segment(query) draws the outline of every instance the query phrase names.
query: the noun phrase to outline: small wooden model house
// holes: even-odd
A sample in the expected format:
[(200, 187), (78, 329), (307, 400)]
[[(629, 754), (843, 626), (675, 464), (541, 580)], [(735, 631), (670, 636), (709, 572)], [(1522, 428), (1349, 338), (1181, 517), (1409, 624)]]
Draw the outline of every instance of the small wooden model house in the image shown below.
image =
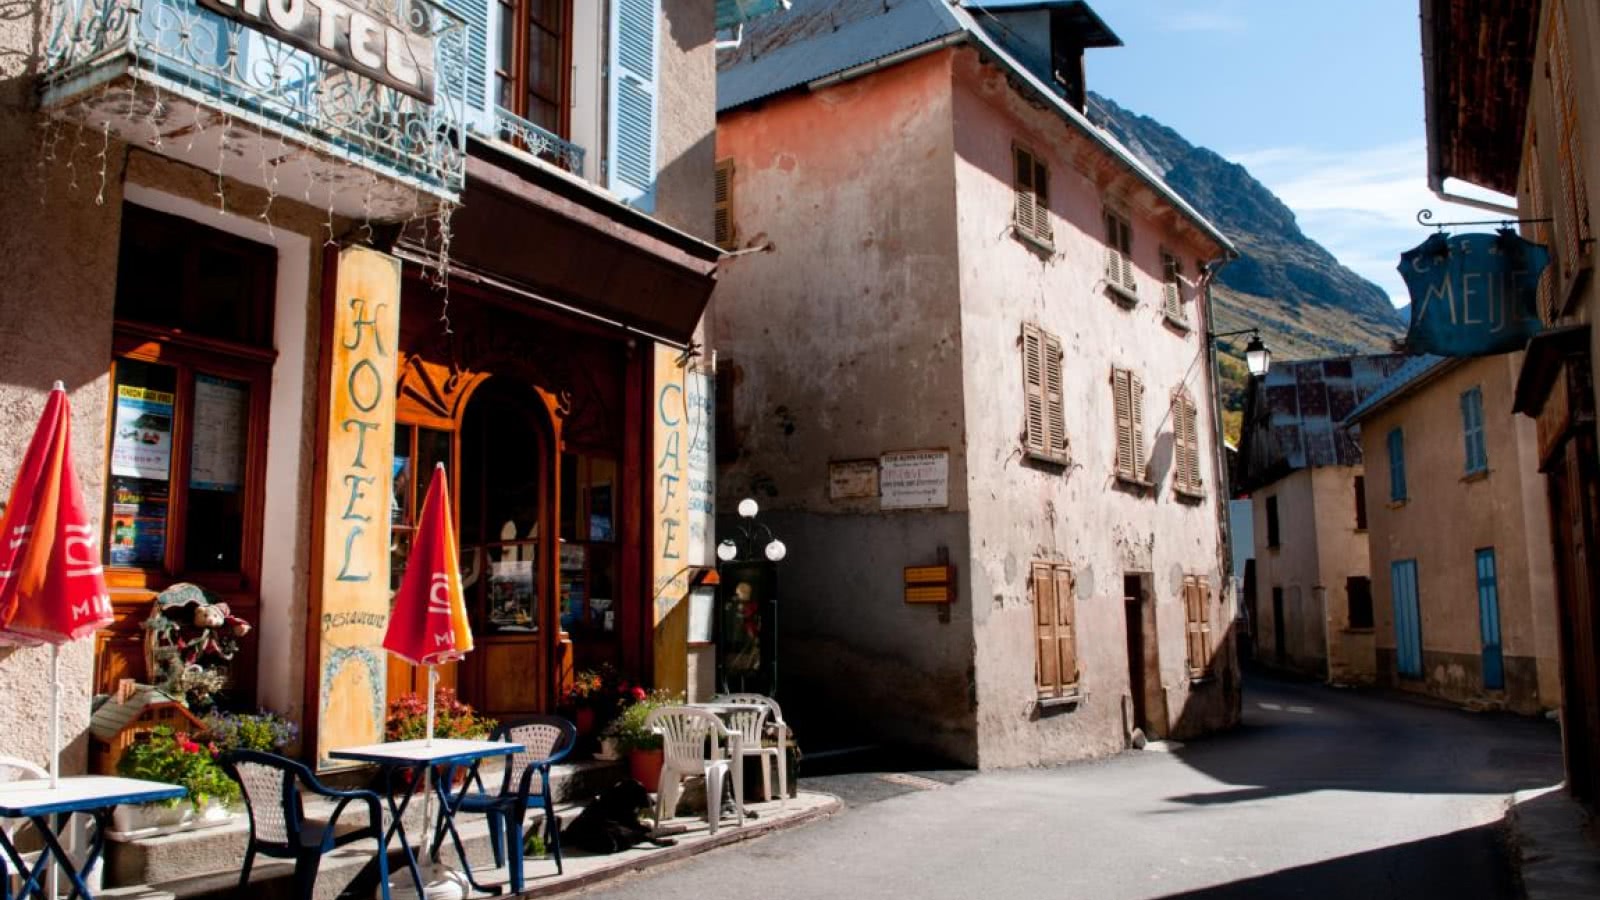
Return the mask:
[(199, 732), (204, 730), (204, 724), (188, 710), (180, 698), (153, 686), (136, 684), (126, 679), (114, 694), (106, 696), (93, 711), (90, 724), (90, 769), (99, 774), (116, 774), (116, 766), (124, 751), (142, 734), (161, 726), (168, 726), (176, 731)]

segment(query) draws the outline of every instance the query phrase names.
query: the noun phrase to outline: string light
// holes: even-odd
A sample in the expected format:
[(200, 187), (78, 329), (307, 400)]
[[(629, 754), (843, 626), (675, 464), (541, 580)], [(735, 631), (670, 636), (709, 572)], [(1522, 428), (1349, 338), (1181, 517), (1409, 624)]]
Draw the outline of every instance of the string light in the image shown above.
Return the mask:
[(109, 118), (102, 122), (102, 147), (97, 155), (99, 162), (99, 186), (95, 201), (96, 206), (103, 206), (107, 181), (107, 155), (109, 147), (109, 139), (110, 123)]

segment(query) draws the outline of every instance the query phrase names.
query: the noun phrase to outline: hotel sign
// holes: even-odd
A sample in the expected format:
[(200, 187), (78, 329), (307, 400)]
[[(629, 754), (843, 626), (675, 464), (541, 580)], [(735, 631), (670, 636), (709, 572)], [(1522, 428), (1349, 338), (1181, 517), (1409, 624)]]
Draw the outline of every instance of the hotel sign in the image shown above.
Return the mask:
[(1521, 350), (1542, 327), (1537, 308), (1537, 288), (1550, 256), (1546, 247), (1528, 242), (1506, 228), (1495, 234), (1436, 235), (1402, 255), (1399, 269), (1411, 296), (1411, 324), (1406, 338), (1407, 352), (1455, 357), (1483, 356)]
[(432, 104), (435, 78), (434, 42), (431, 33), (433, 10), (416, 0), (394, 0), (373, 2), (330, 0), (197, 0), (201, 6), (336, 65), (368, 77), (395, 90)]

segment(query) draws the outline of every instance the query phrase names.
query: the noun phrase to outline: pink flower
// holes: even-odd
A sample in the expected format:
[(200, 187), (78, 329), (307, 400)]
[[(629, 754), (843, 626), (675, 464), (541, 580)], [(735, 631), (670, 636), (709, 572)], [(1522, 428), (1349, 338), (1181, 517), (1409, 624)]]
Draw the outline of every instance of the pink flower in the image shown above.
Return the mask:
[(643, 701), (646, 697), (646, 693), (642, 687), (637, 687), (637, 686), (632, 689), (632, 695), (635, 702)]

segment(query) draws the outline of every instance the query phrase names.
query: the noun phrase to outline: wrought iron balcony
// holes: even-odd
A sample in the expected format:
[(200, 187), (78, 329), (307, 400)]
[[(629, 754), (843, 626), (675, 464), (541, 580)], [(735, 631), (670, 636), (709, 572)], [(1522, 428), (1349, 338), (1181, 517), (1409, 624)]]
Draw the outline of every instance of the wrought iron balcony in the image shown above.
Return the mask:
[[(468, 32), (461, 18), (424, 0), (132, 0), (49, 0), (46, 53), (40, 84), (41, 106), (52, 116), (257, 185), (345, 215), (382, 219), (425, 214), (441, 201), (457, 201), (465, 179), (465, 98)], [(297, 8), (299, 18), (279, 36), (244, 23), (237, 16), (274, 16), (281, 26)]]
[(552, 163), (571, 173), (582, 174), (585, 152), (584, 148), (561, 138), (541, 127), (502, 108), (496, 107), (496, 123), (497, 137), (530, 154)]

